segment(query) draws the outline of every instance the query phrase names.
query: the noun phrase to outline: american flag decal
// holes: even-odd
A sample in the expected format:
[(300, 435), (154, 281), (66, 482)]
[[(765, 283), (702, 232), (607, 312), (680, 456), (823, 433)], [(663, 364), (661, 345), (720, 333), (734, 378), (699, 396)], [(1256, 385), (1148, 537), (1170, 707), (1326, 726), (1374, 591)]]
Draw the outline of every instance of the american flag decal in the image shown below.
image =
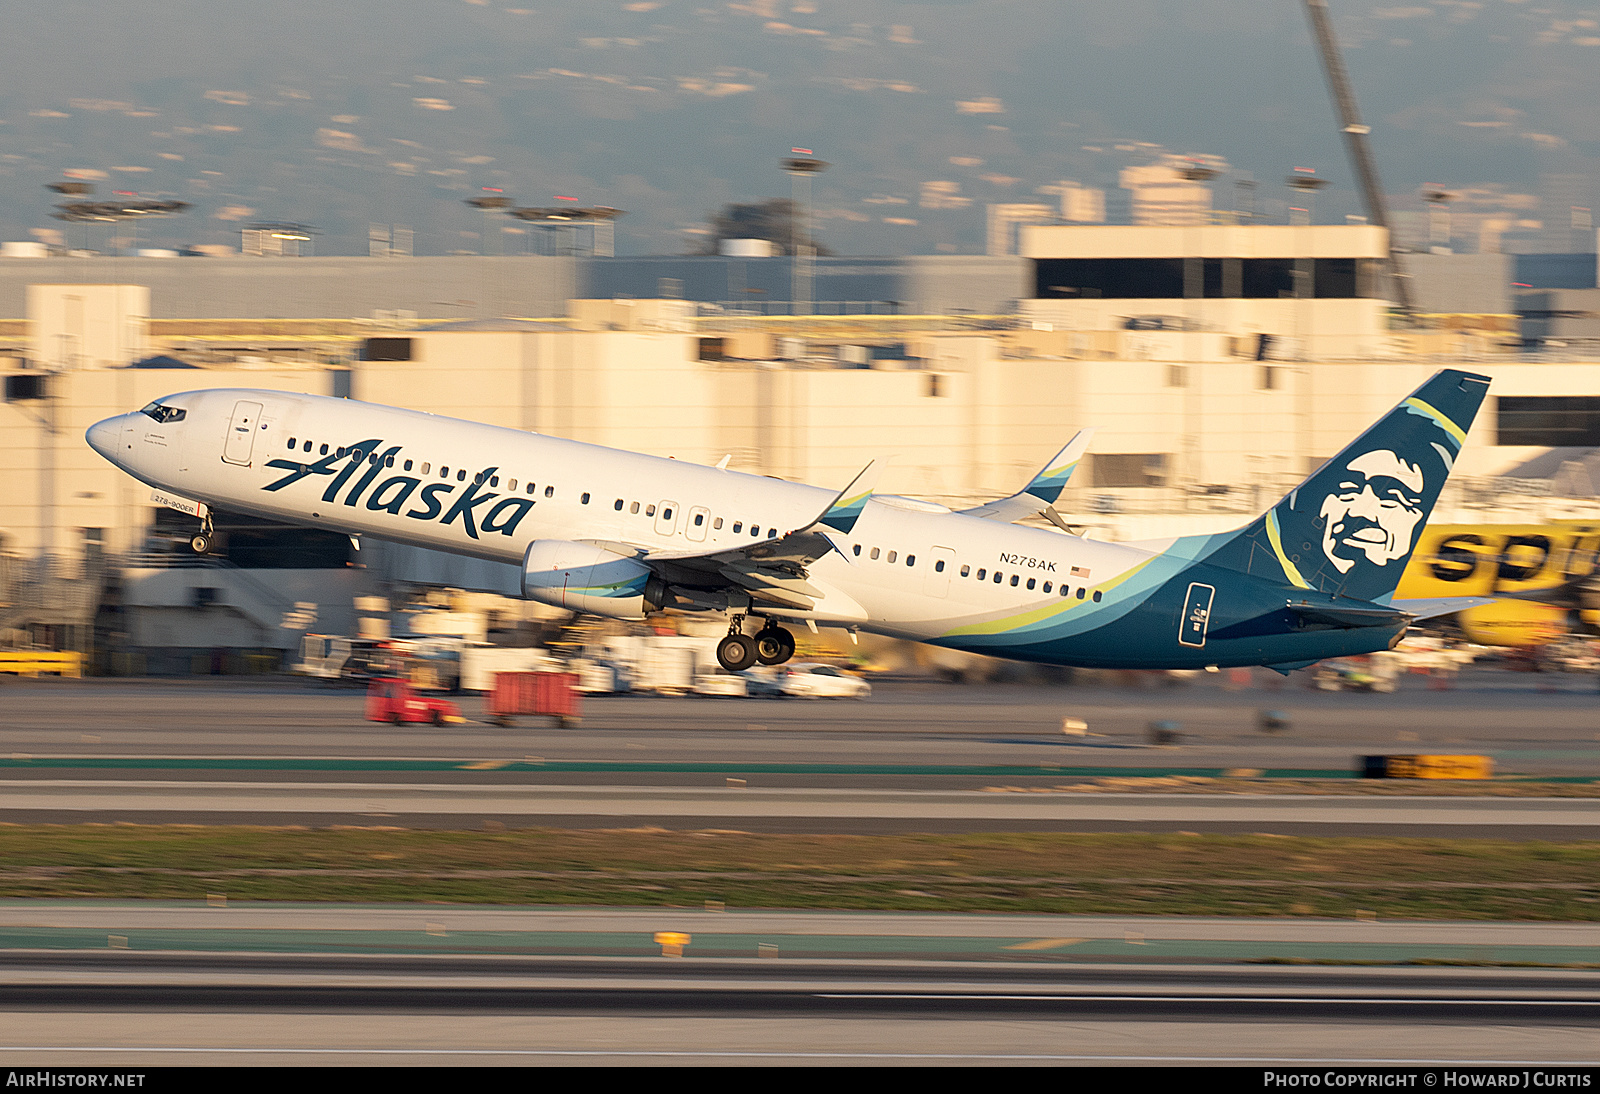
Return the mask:
[(1070, 576), (1075, 577), (1090, 578), (1090, 568), (1073, 566), (1070, 570)]

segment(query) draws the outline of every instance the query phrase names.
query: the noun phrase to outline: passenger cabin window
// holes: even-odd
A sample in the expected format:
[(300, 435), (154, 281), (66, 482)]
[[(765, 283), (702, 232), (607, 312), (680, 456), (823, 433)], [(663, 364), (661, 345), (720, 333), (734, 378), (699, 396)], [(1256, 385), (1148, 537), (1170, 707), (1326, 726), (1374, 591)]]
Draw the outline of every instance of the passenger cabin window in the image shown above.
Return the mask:
[(697, 527), (703, 526), (704, 522), (704, 514), (698, 513), (694, 516), (693, 524)]
[(296, 438), (291, 438), (288, 439), (287, 445), (288, 449), (293, 450), (297, 444)]
[(646, 505), (645, 514), (648, 517), (653, 517), (656, 511), (656, 507), (654, 504)]
[(441, 479), (449, 479), (450, 469), (446, 466), (442, 465), (440, 469), (440, 475)]
[(1001, 583), (1003, 580), (1003, 575), (999, 572), (995, 572), (993, 576), (993, 583)]
[(326, 444), (322, 444), (320, 447), (319, 454), (324, 455), (328, 454), (329, 450), (329, 446)]
[(743, 530), (743, 521), (736, 521), (732, 527), (732, 532), (739, 533)]
[(620, 512), (623, 508), (624, 504), (624, 500), (619, 498), (616, 501), (614, 505), (614, 509)]
[(589, 505), (591, 498), (591, 493), (586, 492), (581, 495), (580, 502), (584, 505)]
[(1019, 583), (1019, 575), (1012, 575), (1010, 581), (1010, 585), (1015, 588)]
[(977, 572), (976, 576), (976, 580), (981, 581), (985, 580), (986, 575), (986, 571), (984, 568), (980, 568)]
[(640, 510), (640, 502), (635, 501), (630, 504), (629, 511), (630, 514), (638, 514)]
[(713, 520), (713, 530), (720, 530), (723, 526), (723, 518), (718, 517)]
[(403, 470), (407, 471), (411, 471), (413, 467), (413, 460), (405, 460), (403, 466)]
[(545, 486), (544, 495), (547, 499), (553, 497), (554, 493), (554, 486)]
[(465, 469), (458, 469), (456, 477), (458, 481), (465, 481), (466, 475)]
[(508, 491), (514, 492), (517, 488), (517, 481), (514, 477), (508, 480), (507, 487)]
[(1092, 600), (1097, 603), (1101, 601), (1102, 597), (1102, 592), (1098, 590), (1093, 593)]
[(531, 481), (526, 484), (525, 490), (528, 495), (534, 495), (536, 488), (536, 484)]
[(759, 537), (761, 533), (760, 527), (752, 525), (750, 533), (753, 537)]
[(501, 484), (498, 476), (493, 476), (490, 480), (491, 487), (497, 487)]
[(862, 554), (862, 545), (857, 544), (853, 546), (853, 554), (858, 557)]
[(1043, 583), (1042, 591), (1047, 594), (1052, 591), (1052, 582), (1047, 581)]
[(935, 572), (943, 572), (945, 565), (944, 560), (937, 560), (935, 564)]
[(914, 566), (915, 562), (915, 555), (908, 555), (906, 561), (906, 565), (909, 567)]
[(421, 464), (420, 471), (422, 474), (426, 474), (430, 473), (431, 465), (428, 461)]
[(887, 559), (887, 563), (895, 563), (897, 556), (897, 552), (893, 550), (888, 552)]
[(875, 547), (870, 550), (870, 559), (874, 560), (878, 559), (880, 552), (880, 548)]
[(662, 511), (662, 519), (669, 521), (673, 519), (673, 509), (667, 508)]
[(1026, 589), (1031, 590), (1035, 589), (1036, 582), (1034, 578), (1029, 578), (1026, 583)]
[(1078, 587), (1076, 594), (1076, 598), (1081, 600), (1085, 598), (1086, 590), (1084, 587)]
[(309, 440), (304, 441), (302, 451), (309, 453), (312, 449), (313, 445), (313, 441)]

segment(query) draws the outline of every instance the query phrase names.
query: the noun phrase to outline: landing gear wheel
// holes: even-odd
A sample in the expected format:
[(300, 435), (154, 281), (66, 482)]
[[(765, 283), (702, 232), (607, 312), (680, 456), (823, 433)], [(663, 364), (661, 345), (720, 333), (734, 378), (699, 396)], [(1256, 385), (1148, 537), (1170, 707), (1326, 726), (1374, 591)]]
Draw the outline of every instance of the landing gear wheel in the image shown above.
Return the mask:
[(764, 665), (776, 665), (784, 663), (791, 659), (796, 649), (796, 643), (791, 633), (782, 628), (771, 627), (761, 631), (755, 639), (757, 658)]
[(728, 634), (717, 646), (717, 657), (719, 662), (726, 671), (737, 673), (749, 668), (756, 662), (758, 655), (756, 642), (745, 634)]
[(190, 541), (190, 546), (193, 552), (198, 555), (204, 555), (209, 551), (211, 544), (211, 540), (210, 536), (204, 533), (200, 533), (193, 536)]

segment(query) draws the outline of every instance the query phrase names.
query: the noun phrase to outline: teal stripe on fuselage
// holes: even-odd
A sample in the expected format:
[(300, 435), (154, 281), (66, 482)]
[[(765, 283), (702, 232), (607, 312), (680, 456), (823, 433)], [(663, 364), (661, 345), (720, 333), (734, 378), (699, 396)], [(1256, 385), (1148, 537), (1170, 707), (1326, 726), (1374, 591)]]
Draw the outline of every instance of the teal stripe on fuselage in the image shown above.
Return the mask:
[[(1214, 537), (1183, 537), (1166, 551), (1136, 565), (1136, 572), (1122, 580), (1114, 578), (1102, 584), (1103, 600), (1097, 604), (1091, 599), (1059, 598), (1059, 608), (1042, 618), (1028, 618), (1051, 608), (1048, 596), (1028, 609), (994, 613), (967, 622), (931, 643), (944, 646), (998, 654), (1009, 648), (1067, 639), (1092, 632), (1117, 621), (1136, 609), (1169, 581), (1190, 567)], [(1020, 619), (1017, 625), (984, 634), (966, 630), (980, 623), (1001, 623), (1012, 617)]]

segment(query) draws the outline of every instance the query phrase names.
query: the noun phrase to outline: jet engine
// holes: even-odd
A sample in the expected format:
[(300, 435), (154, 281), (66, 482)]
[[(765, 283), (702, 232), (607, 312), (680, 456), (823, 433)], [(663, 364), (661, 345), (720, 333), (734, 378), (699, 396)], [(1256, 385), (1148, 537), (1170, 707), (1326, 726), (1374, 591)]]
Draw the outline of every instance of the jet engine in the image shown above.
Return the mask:
[(595, 545), (563, 540), (536, 540), (530, 544), (524, 556), (522, 583), (523, 597), (565, 609), (630, 620), (643, 619), (648, 611), (659, 610), (665, 589), (649, 568), (635, 560)]

